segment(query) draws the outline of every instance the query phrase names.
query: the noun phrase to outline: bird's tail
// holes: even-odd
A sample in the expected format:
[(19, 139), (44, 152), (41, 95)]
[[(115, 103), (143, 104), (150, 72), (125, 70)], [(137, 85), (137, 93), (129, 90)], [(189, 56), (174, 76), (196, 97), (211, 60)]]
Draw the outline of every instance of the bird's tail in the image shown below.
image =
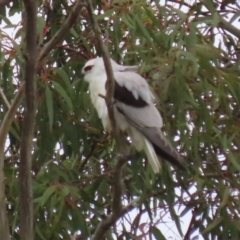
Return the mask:
[(149, 162), (152, 168), (155, 173), (159, 173), (161, 169), (161, 166), (159, 158), (157, 156), (152, 144), (144, 137), (144, 143), (143, 145), (144, 151), (146, 154)]
[(160, 172), (161, 168), (161, 166), (159, 158), (157, 156), (153, 146), (151, 142), (144, 136), (142, 134), (140, 131), (133, 127), (130, 127), (129, 129), (129, 133), (131, 137), (133, 144), (137, 150), (138, 151), (139, 151), (143, 150), (147, 156), (149, 162), (154, 172), (156, 173)]
[(181, 156), (179, 154), (171, 145), (165, 137), (161, 130), (157, 128), (142, 128), (141, 131), (143, 135), (147, 138), (151, 145), (157, 155), (161, 157), (180, 168), (182, 170), (186, 170), (185, 163)]

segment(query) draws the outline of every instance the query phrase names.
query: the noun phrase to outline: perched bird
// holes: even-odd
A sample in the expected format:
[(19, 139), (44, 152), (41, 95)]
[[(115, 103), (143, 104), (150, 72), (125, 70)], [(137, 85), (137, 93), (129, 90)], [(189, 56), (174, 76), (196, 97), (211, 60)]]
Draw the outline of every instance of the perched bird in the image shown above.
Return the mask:
[[(128, 133), (131, 138), (133, 144), (138, 151), (144, 150), (145, 153), (152, 168), (155, 173), (159, 172), (161, 168), (160, 162), (158, 156), (162, 157), (171, 163), (177, 166), (181, 169), (185, 169), (183, 160), (176, 150), (171, 145), (164, 136), (161, 130), (163, 124), (161, 116), (159, 112), (153, 103), (153, 99), (154, 97), (145, 79), (136, 72), (136, 66), (121, 66), (111, 59), (112, 67), (115, 81), (114, 100), (113, 108), (116, 125), (119, 129)], [(106, 85), (107, 77), (103, 60), (102, 58), (96, 58), (88, 61), (83, 68), (84, 80), (89, 83), (89, 87), (91, 100), (96, 109), (104, 127), (107, 131), (111, 129), (111, 123), (108, 114), (108, 110), (104, 98), (98, 95), (106, 96)]]

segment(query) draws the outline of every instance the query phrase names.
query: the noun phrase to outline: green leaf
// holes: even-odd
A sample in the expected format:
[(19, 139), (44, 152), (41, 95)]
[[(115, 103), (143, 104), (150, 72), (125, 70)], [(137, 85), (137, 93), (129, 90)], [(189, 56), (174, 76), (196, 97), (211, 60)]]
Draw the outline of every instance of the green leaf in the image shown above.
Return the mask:
[(41, 230), (37, 224), (35, 229), (36, 231), (36, 232), (40, 238), (40, 239), (45, 240), (47, 239), (44, 237), (42, 229)]
[(73, 27), (72, 29), (71, 27), (70, 32), (74, 37), (74, 38), (78, 39), (79, 37), (79, 35)]
[(220, 24), (220, 18), (218, 13), (216, 12), (214, 12), (213, 15), (213, 23), (212, 21), (213, 26), (216, 26), (214, 27), (218, 26), (219, 22)]
[(201, 233), (204, 234), (208, 232), (214, 228), (219, 224), (222, 222), (223, 218), (224, 217), (218, 217), (214, 219), (215, 220), (211, 222)]
[(230, 195), (230, 189), (227, 187), (226, 186), (224, 193), (223, 192), (223, 197), (221, 202), (219, 208), (220, 209), (226, 206), (227, 203)]
[(10, 131), (12, 134), (17, 140), (21, 141), (21, 139), (19, 135), (18, 131), (16, 131), (14, 127), (11, 127)]
[(204, 0), (203, 2), (208, 9), (213, 15), (215, 12), (216, 11), (212, 0)]
[(69, 77), (66, 72), (65, 72), (63, 68), (57, 68), (59, 69), (55, 69), (55, 72), (60, 76), (63, 81), (68, 92), (71, 93), (71, 89), (72, 89), (70, 82)]
[(72, 111), (73, 107), (72, 101), (71, 100), (67, 93), (62, 86), (58, 83), (53, 81), (52, 84), (53, 82), (54, 87), (58, 93), (62, 96), (66, 103), (70, 111)]
[(136, 21), (136, 25), (139, 29), (143, 35), (144, 35), (149, 42), (152, 43), (152, 39), (150, 35), (147, 30), (147, 28), (146, 28), (138, 17), (139, 16), (135, 16), (134, 20)]
[(50, 131), (52, 131), (53, 121), (53, 99), (52, 92), (46, 84), (45, 92), (46, 100), (47, 109), (48, 113), (49, 123)]
[(158, 20), (154, 14), (155, 14), (153, 10), (154, 9), (150, 9), (152, 8), (148, 6), (143, 8), (145, 9), (145, 11), (147, 15), (151, 20), (154, 24), (154, 25), (158, 26), (159, 25), (159, 21)]
[(151, 230), (154, 236), (157, 240), (166, 240), (165, 236), (164, 236), (160, 230), (156, 227), (151, 227)]
[(0, 26), (2, 23), (2, 17), (5, 17), (6, 15), (6, 9), (8, 9), (2, 6), (0, 9)]
[(0, 16), (0, 23), (2, 23), (2, 19), (6, 24), (6, 26), (13, 26), (13, 25), (8, 17), (7, 18), (4, 14), (6, 10), (4, 9), (7, 9), (3, 7), (2, 9), (1, 7)]
[(104, 13), (97, 15), (96, 18), (98, 20), (103, 20), (101, 19), (107, 18), (111, 16), (112, 16), (115, 11), (115, 9), (113, 8), (111, 9), (107, 9), (109, 10), (104, 11)]
[(34, 200), (33, 202), (36, 203), (38, 202), (40, 205), (40, 206), (44, 206), (46, 202), (55, 191), (56, 191), (57, 187), (58, 186), (53, 185), (53, 186), (48, 187), (46, 191), (44, 192), (42, 196)]
[(83, 239), (88, 239), (88, 238), (90, 234), (87, 226), (86, 222), (85, 218), (86, 219), (84, 215), (83, 215), (81, 211), (78, 212), (79, 218), (78, 216), (79, 221), (79, 225), (82, 235)]
[(129, 15), (125, 13), (123, 13), (122, 18), (124, 23), (131, 28), (135, 28), (135, 27), (134, 23)]
[(63, 185), (65, 186), (62, 186), (61, 191), (61, 195), (64, 199), (70, 192), (69, 186)]
[(37, 19), (37, 33), (39, 37), (39, 40), (38, 38), (39, 43), (42, 43), (43, 42), (44, 32), (43, 34), (44, 27), (46, 23), (46, 20), (42, 17), (38, 16)]
[(240, 165), (238, 161), (236, 159), (234, 155), (234, 153), (233, 155), (230, 151), (228, 154), (228, 155), (231, 162), (237, 170), (240, 170)]
[(11, 74), (10, 68), (11, 70), (10, 64), (10, 60), (6, 60), (3, 65), (1, 69), (2, 73), (2, 77), (4, 81), (7, 81), (8, 78)]
[(185, 21), (187, 17), (187, 14), (180, 10), (174, 7), (170, 6), (168, 6), (172, 11), (177, 13), (182, 21)]

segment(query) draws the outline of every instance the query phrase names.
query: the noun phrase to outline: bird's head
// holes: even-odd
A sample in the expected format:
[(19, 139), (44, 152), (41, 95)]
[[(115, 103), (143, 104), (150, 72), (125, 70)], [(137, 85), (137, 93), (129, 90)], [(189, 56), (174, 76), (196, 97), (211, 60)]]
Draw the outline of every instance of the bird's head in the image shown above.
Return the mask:
[[(102, 56), (98, 58), (95, 58), (88, 61), (87, 61), (82, 70), (82, 74), (84, 75), (84, 80), (88, 81), (88, 83), (92, 76), (97, 76), (102, 75), (106, 73), (104, 64)], [(113, 71), (136, 71), (137, 67), (135, 66), (125, 66), (117, 64), (114, 60), (110, 59)]]
[(82, 74), (85, 75), (92, 73), (98, 70), (104, 70), (104, 67), (102, 58), (96, 58), (92, 59), (88, 61), (87, 61), (82, 70)]
[[(101, 75), (105, 73), (105, 68), (104, 63), (102, 57), (98, 58), (95, 58), (88, 61), (87, 61), (82, 70), (82, 74), (84, 75), (84, 80), (89, 81), (89, 78), (91, 78), (91, 76), (96, 76)], [(117, 64), (112, 60), (111, 60), (112, 64)]]

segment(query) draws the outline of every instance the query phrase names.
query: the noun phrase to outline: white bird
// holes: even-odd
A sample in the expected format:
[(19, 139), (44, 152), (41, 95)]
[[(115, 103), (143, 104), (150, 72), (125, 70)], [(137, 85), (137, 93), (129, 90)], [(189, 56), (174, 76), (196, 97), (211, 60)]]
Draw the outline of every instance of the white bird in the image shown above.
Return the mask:
[[(161, 130), (163, 124), (161, 116), (159, 112), (153, 103), (153, 99), (154, 97), (145, 79), (135, 72), (136, 68), (135, 66), (121, 66), (111, 59), (112, 67), (115, 81), (114, 100), (114, 117), (116, 122), (116, 126), (121, 130), (127, 132), (131, 138), (133, 144), (138, 151), (144, 150), (148, 160), (154, 172), (156, 173), (160, 171), (161, 165), (158, 156), (162, 157), (182, 169), (185, 169), (183, 160), (176, 150), (171, 145), (164, 136)], [(107, 131), (111, 129), (111, 123), (108, 114), (108, 110), (104, 99), (98, 95), (106, 96), (106, 87), (107, 75), (105, 69), (104, 63), (102, 58), (96, 58), (88, 61), (83, 68), (84, 80), (89, 83), (90, 96), (93, 104), (96, 109), (104, 127)]]

